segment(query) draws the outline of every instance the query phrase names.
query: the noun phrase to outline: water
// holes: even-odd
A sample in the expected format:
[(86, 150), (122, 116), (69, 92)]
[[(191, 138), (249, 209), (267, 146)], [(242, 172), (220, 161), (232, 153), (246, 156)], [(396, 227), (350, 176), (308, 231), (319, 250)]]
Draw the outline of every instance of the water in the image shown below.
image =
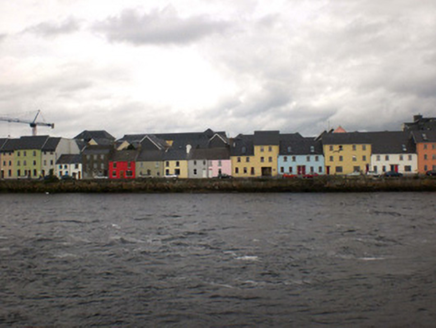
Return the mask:
[(365, 194), (151, 194), (88, 195), (84, 194), (58, 195), (0, 195), (0, 327), (91, 327), (402, 327), (434, 327), (436, 318), (436, 193), (369, 193)]

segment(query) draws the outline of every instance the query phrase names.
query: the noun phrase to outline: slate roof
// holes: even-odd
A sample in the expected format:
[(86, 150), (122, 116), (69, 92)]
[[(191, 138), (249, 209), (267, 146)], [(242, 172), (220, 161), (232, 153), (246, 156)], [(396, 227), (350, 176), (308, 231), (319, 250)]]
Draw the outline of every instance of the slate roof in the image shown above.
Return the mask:
[(16, 148), (17, 144), (19, 143), (20, 139), (8, 139), (5, 144), (4, 144), (0, 150), (2, 152), (13, 152)]
[(19, 141), (15, 144), (15, 150), (27, 150), (34, 149), (41, 150), (47, 141), (49, 137), (47, 136), (24, 136), (17, 140)]
[(74, 138), (74, 139), (78, 139), (88, 141), (92, 139), (106, 139), (114, 141), (116, 139), (106, 131), (104, 130), (94, 130), (88, 131), (90, 130), (85, 130), (75, 137)]
[(255, 146), (270, 145), (279, 145), (280, 141), (280, 132), (278, 131), (255, 131), (254, 133), (254, 137), (253, 141)]
[(42, 149), (44, 151), (55, 151), (61, 139), (62, 138), (49, 137), (44, 145)]
[(231, 141), (230, 155), (233, 156), (253, 156), (254, 154), (254, 136), (252, 135), (246, 135), (240, 134)]
[(138, 151), (136, 150), (123, 150), (119, 151), (114, 151), (110, 158), (110, 161), (115, 162), (121, 162), (125, 161), (129, 162), (136, 161), (137, 155), (138, 155)]
[(372, 154), (391, 154), (412, 153), (416, 152), (416, 147), (411, 136), (411, 132), (395, 131), (385, 131), (381, 132), (368, 132), (364, 134), (369, 138), (372, 145)]
[(3, 150), (4, 145), (8, 142), (9, 139), (7, 138), (0, 138), (0, 151)]
[(356, 132), (347, 132), (345, 133), (327, 133), (323, 135), (321, 139), (323, 144), (328, 144), (326, 145), (333, 144), (331, 145), (350, 144), (370, 144), (371, 140), (370, 139), (366, 133)]
[[(282, 135), (280, 146), (280, 150), (279, 155), (312, 155), (310, 154), (323, 155), (322, 143), (314, 138), (310, 137), (303, 137), (297, 133), (296, 135)], [(291, 147), (289, 152), (288, 147)]]
[(164, 157), (164, 151), (156, 150), (143, 150), (138, 154), (137, 161), (139, 162), (162, 161)]
[(113, 149), (113, 147), (109, 146), (93, 145), (89, 145), (84, 148), (82, 153), (87, 155), (90, 154), (90, 155), (97, 154), (106, 154), (110, 153)]
[(223, 160), (230, 159), (230, 150), (227, 148), (214, 148), (210, 149), (193, 149), (189, 155), (189, 159), (192, 160)]
[(173, 149), (171, 148), (166, 151), (165, 151), (163, 156), (163, 160), (170, 160), (168, 161), (175, 160), (187, 160), (188, 155), (186, 151), (186, 149)]
[(403, 124), (403, 129), (404, 131), (409, 130), (407, 131), (428, 130), (436, 130), (436, 118), (424, 118), (420, 115), (416, 115), (415, 117), (414, 115), (414, 122), (410, 122), (406, 123)]
[(56, 162), (56, 164), (81, 164), (82, 162), (82, 155), (78, 154), (64, 154), (63, 156), (62, 154)]
[(425, 131), (412, 131), (412, 135), (416, 143), (436, 142), (436, 130), (429, 130)]

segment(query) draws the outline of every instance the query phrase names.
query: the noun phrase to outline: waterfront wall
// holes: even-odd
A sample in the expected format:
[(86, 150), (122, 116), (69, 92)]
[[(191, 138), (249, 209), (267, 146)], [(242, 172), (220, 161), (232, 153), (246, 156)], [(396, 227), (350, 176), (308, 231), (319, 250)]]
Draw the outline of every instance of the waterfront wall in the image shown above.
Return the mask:
[(420, 177), (393, 179), (372, 179), (364, 177), (352, 178), (323, 176), (312, 179), (230, 179), (226, 180), (212, 179), (137, 179), (129, 181), (125, 180), (92, 180), (58, 181), (8, 180), (0, 180), (0, 193), (74, 193), (78, 192), (85, 193), (179, 193), (228, 192), (369, 192), (392, 191), (436, 191), (436, 178), (428, 177)]

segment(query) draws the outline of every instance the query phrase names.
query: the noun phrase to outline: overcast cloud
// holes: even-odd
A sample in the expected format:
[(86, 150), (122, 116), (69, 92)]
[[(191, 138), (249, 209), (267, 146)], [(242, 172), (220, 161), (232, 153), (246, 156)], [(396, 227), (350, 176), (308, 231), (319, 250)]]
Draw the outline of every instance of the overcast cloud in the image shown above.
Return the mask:
[[(18, 0), (0, 3), (0, 69), (3, 77), (0, 82), (0, 115), (29, 119), (41, 108), (45, 121), (56, 124), (54, 131), (41, 127), (38, 133), (72, 137), (86, 129), (104, 129), (117, 137), (130, 133), (142, 133), (217, 130), (227, 131), (230, 136), (257, 130), (276, 129), (284, 133), (297, 132), (307, 136), (316, 135), (328, 128), (340, 125), (349, 131), (399, 130), (402, 122), (411, 120), (414, 114), (436, 117), (436, 2), (427, 0), (415, 1), (403, 0), (365, 1), (361, 0), (305, 1), (254, 0), (241, 2), (212, 0), (148, 1), (53, 0), (45, 7), (32, 0)], [(25, 125), (0, 122), (0, 137), (31, 134), (30, 128)]]

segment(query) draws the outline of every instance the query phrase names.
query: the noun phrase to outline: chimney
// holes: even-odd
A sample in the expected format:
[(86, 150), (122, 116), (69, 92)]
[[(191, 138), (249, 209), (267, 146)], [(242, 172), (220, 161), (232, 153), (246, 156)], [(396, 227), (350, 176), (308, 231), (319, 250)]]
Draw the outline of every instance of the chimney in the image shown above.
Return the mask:
[(414, 115), (413, 118), (414, 122), (416, 122), (420, 121), (423, 117), (422, 115), (418, 114), (419, 115)]

